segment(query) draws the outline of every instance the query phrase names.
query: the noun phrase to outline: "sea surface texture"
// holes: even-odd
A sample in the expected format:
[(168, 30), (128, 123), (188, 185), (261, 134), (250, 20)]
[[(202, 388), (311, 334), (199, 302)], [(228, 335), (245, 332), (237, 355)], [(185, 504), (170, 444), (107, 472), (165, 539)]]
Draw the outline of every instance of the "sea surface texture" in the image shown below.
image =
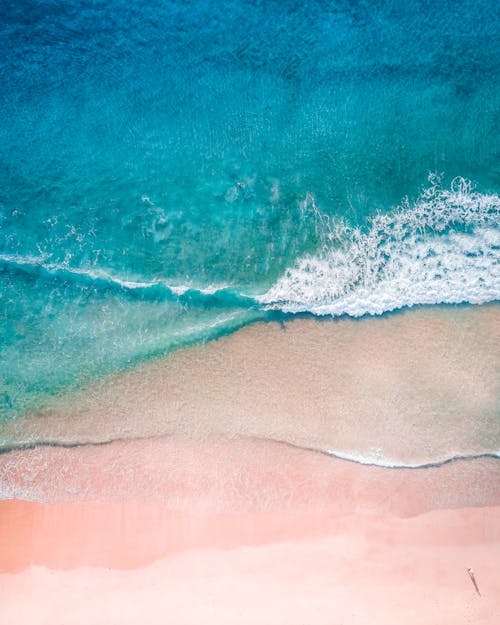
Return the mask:
[(0, 13), (0, 419), (10, 419), (47, 405), (55, 394), (190, 343), (217, 337), (258, 319), (281, 319), (296, 313), (336, 316), (378, 315), (407, 306), (491, 302), (500, 298), (500, 173), (499, 2), (484, 0), (429, 2), (422, 0), (243, 1), (3, 0)]

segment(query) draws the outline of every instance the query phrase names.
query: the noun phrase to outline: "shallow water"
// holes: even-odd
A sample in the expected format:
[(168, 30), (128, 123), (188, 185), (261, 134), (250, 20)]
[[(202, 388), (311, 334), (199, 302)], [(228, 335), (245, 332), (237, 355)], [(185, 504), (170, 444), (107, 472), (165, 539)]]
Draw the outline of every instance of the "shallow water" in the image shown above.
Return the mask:
[(0, 73), (0, 283), (0, 415), (8, 419), (38, 407), (63, 389), (195, 341), (203, 341), (273, 314), (274, 310), (333, 315), (379, 314), (408, 305), (492, 301), (500, 297), (498, 216), (500, 204), (497, 152), (499, 93), (497, 78), (499, 66), (498, 4), (487, 0), (433, 3), (414, 0), (406, 2), (168, 2), (23, 2), (3, 2), (0, 11), (0, 41), (4, 57)]

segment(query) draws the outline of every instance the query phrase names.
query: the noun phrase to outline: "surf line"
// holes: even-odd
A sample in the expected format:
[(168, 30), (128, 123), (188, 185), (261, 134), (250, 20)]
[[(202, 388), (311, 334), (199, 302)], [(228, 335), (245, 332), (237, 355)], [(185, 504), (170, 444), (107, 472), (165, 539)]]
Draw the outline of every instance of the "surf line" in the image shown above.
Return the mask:
[[(484, 459), (500, 460), (500, 452), (486, 452), (475, 454), (456, 455), (449, 458), (418, 464), (390, 463), (376, 462), (350, 456), (341, 452), (300, 445), (285, 440), (248, 435), (224, 436), (227, 440), (242, 438), (263, 442), (269, 442), (293, 448), (299, 451), (306, 451), (321, 454), (328, 457), (364, 466), (381, 468), (389, 470), (393, 469), (410, 469), (415, 470), (437, 468), (456, 462)], [(45, 448), (77, 449), (78, 448), (107, 446), (116, 443), (125, 443), (160, 440), (174, 437), (175, 433), (164, 433), (157, 435), (151, 435), (140, 437), (120, 437), (97, 441), (65, 441), (49, 440), (29, 441), (10, 444), (0, 445), (0, 456), (18, 451), (27, 451)]]

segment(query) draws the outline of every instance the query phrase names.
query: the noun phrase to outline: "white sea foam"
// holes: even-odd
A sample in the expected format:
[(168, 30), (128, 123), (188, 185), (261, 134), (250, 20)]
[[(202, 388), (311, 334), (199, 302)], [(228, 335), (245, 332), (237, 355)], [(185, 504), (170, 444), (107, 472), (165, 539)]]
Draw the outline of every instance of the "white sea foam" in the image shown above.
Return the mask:
[(328, 450), (324, 453), (332, 457), (364, 465), (392, 469), (414, 469), (427, 468), (431, 466), (438, 466), (459, 460), (468, 460), (484, 458), (500, 458), (500, 450), (496, 451), (488, 451), (483, 453), (473, 452), (450, 457), (435, 457), (417, 462), (404, 462), (395, 458), (386, 456), (380, 449), (373, 449), (362, 454), (358, 452), (351, 452), (332, 450)]
[(258, 300), (270, 308), (277, 308), (287, 312), (309, 312), (319, 315), (350, 315), (379, 314), (403, 307), (420, 304), (463, 303), (480, 304), (500, 299), (500, 197), (496, 194), (488, 195), (475, 192), (465, 179), (456, 179), (449, 190), (443, 189), (431, 178), (432, 185), (412, 207), (407, 200), (391, 214), (379, 214), (372, 220), (369, 230), (352, 229), (335, 223), (318, 211), (311, 195), (306, 200), (306, 208), (315, 212), (323, 244), (318, 254), (301, 259), (291, 268)]
[(190, 284), (175, 285), (160, 279), (156, 279), (149, 281), (143, 281), (128, 279), (98, 268), (82, 268), (71, 266), (68, 262), (58, 263), (49, 262), (47, 256), (27, 256), (7, 254), (0, 254), (0, 262), (20, 267), (39, 268), (53, 275), (69, 275), (80, 276), (93, 280), (98, 280), (121, 287), (128, 290), (145, 289), (161, 286), (176, 295), (181, 296), (190, 291), (196, 291), (205, 295), (212, 295), (229, 288), (230, 284), (212, 284), (203, 287)]
[(28, 256), (0, 254), (0, 261), (15, 266), (35, 268), (40, 268), (49, 273), (54, 274), (69, 274), (86, 277), (90, 279), (106, 281), (128, 289), (146, 288), (156, 286), (160, 281), (143, 282), (124, 279), (99, 269), (87, 269), (70, 266), (67, 262), (59, 263), (48, 262), (47, 256)]

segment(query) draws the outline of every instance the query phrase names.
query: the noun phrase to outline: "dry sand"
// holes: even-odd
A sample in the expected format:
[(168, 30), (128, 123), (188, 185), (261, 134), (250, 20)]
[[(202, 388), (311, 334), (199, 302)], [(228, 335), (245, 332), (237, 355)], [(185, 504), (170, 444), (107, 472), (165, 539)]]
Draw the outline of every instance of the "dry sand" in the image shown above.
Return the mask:
[[(17, 573), (0, 575), (0, 622), (17, 625), (180, 624), (311, 624), (458, 625), (468, 623), (497, 624), (499, 607), (498, 560), (498, 536), (499, 508), (436, 512), (403, 521), (386, 517), (370, 518), (360, 515), (345, 517), (341, 528), (325, 529), (313, 537), (301, 536), (301, 522), (308, 531), (312, 519), (272, 518), (260, 515), (242, 520), (244, 540), (237, 541), (239, 519), (226, 519), (192, 525), (193, 534), (204, 534), (207, 545), (179, 551), (140, 568), (119, 570), (113, 557), (114, 549), (121, 565), (129, 566), (127, 548), (140, 545), (140, 537), (164, 535), (165, 525), (156, 523), (160, 515), (148, 510), (148, 521), (133, 503), (116, 510), (87, 510), (93, 521), (89, 527), (112, 546), (106, 555), (116, 568), (91, 568), (84, 566), (67, 570), (36, 565)], [(56, 523), (50, 544), (56, 553), (61, 551), (61, 535), (53, 537), (57, 529), (66, 531), (62, 543), (66, 554), (73, 552), (93, 554), (89, 532), (77, 524), (73, 533), (66, 530), (76, 511), (56, 509), (51, 514)], [(125, 518), (129, 520), (129, 536), (138, 535), (131, 545), (116, 539)], [(481, 592), (478, 597), (465, 569), (472, 566)], [(232, 529), (233, 546), (222, 547), (227, 530)], [(17, 519), (27, 512), (19, 509)], [(249, 541), (249, 532), (258, 538)], [(95, 528), (100, 519), (104, 526)]]

